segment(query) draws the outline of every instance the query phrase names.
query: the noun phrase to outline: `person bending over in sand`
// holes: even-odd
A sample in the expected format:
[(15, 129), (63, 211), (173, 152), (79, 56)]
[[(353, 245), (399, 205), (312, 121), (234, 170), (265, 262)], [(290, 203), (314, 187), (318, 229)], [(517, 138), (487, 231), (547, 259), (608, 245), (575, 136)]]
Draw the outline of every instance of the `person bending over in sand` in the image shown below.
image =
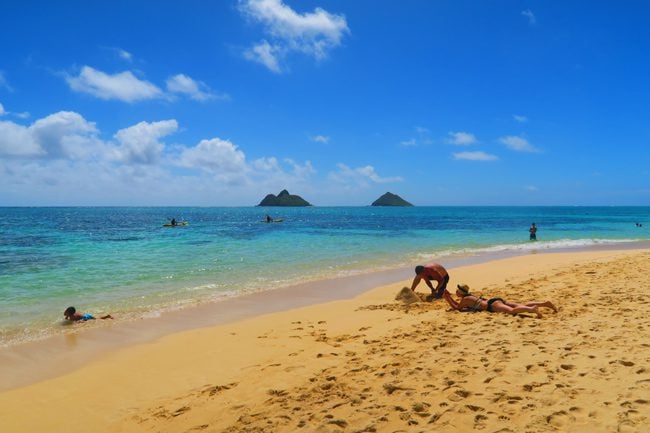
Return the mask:
[[(431, 263), (424, 265), (419, 265), (415, 267), (415, 275), (411, 288), (413, 292), (422, 279), (426, 284), (431, 290), (431, 297), (438, 299), (442, 297), (449, 280), (449, 275), (446, 269), (442, 265), (435, 263)], [(435, 280), (438, 285), (434, 288), (430, 280)]]
[[(84, 314), (77, 312), (75, 307), (71, 306), (66, 309), (64, 313), (65, 320), (74, 321), (82, 321), (93, 320), (96, 318), (90, 314)], [(100, 317), (102, 319), (114, 319), (110, 314)]]
[(539, 318), (543, 317), (539, 311), (539, 307), (545, 307), (557, 312), (555, 305), (549, 301), (521, 303), (508, 302), (501, 298), (496, 298), (486, 299), (472, 295), (467, 285), (457, 285), (456, 295), (461, 299), (456, 301), (447, 290), (443, 295), (444, 298), (453, 309), (461, 311), (477, 311), (502, 312), (514, 315), (521, 313), (535, 313)]

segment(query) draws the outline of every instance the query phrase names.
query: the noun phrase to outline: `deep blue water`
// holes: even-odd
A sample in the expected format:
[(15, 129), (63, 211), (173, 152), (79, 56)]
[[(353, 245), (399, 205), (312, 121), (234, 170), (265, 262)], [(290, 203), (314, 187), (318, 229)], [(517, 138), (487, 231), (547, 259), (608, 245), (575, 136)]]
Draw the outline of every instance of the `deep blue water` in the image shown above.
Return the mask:
[[(88, 208), (0, 208), (0, 345), (37, 338), (59, 330), (62, 311), (70, 304), (93, 313), (108, 312), (125, 317), (142, 317), (162, 311), (251, 291), (271, 289), (301, 282), (419, 263), (434, 257), (483, 254), (493, 251), (524, 251), (532, 249), (576, 247), (650, 239), (650, 207), (432, 207), (386, 208), (371, 207), (241, 208)], [(528, 241), (528, 228), (532, 221), (538, 225), (538, 242)], [(161, 226), (171, 218), (189, 222), (189, 226), (169, 228)], [(269, 224), (260, 222), (267, 213), (285, 222)]]

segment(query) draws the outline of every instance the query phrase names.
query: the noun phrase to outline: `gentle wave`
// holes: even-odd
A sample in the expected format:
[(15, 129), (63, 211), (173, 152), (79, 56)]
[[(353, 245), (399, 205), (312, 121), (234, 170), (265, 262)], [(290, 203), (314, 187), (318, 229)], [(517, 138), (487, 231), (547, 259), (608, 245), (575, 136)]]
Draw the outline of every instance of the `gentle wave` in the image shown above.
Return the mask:
[(542, 250), (556, 250), (582, 248), (588, 249), (590, 247), (605, 245), (613, 245), (622, 244), (643, 242), (643, 239), (562, 239), (551, 241), (540, 241), (516, 244), (505, 244), (486, 247), (474, 248), (465, 248), (445, 250), (438, 253), (441, 257), (452, 257), (460, 255), (464, 256), (468, 255), (470, 256), (493, 253), (512, 252), (526, 252)]

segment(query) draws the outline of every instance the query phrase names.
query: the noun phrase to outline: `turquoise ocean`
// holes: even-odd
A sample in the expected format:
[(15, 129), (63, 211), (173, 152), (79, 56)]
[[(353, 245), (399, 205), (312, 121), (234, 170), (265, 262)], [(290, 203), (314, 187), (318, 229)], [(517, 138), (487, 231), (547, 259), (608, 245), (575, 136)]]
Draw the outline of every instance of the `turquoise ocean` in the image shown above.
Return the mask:
[[(262, 290), (269, 290), (306, 282), (415, 265), (434, 258), (444, 263), (445, 258), (488, 255), (495, 253), (525, 254), (533, 251), (570, 249), (650, 241), (650, 207), (430, 207), (386, 208), (381, 207), (235, 208), (89, 207), (31, 208), (0, 208), (0, 347), (40, 339), (62, 330), (62, 310), (71, 305), (96, 315), (109, 312), (121, 320), (155, 317), (164, 311), (183, 308)], [(528, 240), (528, 228), (533, 221), (538, 227), (538, 241)], [(182, 227), (163, 227), (173, 217), (189, 224)], [(268, 213), (284, 221), (270, 224), (260, 222)]]

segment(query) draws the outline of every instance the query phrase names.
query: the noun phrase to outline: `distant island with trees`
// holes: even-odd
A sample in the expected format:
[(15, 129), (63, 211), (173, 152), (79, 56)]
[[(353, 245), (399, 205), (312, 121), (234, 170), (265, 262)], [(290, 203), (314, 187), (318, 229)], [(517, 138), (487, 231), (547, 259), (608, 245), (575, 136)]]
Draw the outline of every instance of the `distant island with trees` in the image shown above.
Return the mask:
[(302, 207), (313, 206), (301, 197), (297, 195), (292, 195), (285, 189), (280, 192), (277, 196), (273, 194), (269, 194), (260, 202), (258, 206), (274, 206), (297, 207)]
[[(273, 194), (269, 194), (256, 206), (281, 207), (303, 207), (314, 206), (298, 195), (291, 195), (285, 188), (277, 196)], [(384, 206), (407, 207), (413, 206), (412, 204), (402, 198), (398, 195), (388, 192), (386, 193), (373, 202), (370, 206)]]
[(379, 198), (373, 202), (371, 206), (393, 206), (408, 207), (413, 206), (412, 204), (403, 199), (398, 195), (390, 193), (391, 192), (387, 192)]

